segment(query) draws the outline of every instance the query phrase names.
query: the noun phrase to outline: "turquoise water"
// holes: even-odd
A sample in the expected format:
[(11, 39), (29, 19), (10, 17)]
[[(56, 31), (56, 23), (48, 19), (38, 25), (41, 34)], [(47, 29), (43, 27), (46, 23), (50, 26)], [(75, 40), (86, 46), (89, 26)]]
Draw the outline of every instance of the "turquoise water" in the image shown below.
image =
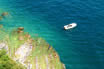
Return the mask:
[[(0, 22), (0, 24), (2, 24), (4, 25), (6, 29), (14, 29), (12, 28), (21, 26), (25, 27), (25, 31), (26, 31), (33, 35), (37, 34), (47, 40), (47, 43), (48, 41), (50, 45), (52, 45), (59, 54), (62, 62), (66, 65), (66, 69), (104, 69), (104, 40), (103, 42), (104, 34), (104, 18), (104, 1), (102, 0), (4, 0), (0, 0), (0, 13), (6, 11), (10, 13), (10, 16), (9, 16)], [(76, 28), (67, 31), (63, 30), (63, 26), (72, 22), (77, 22), (78, 26)]]

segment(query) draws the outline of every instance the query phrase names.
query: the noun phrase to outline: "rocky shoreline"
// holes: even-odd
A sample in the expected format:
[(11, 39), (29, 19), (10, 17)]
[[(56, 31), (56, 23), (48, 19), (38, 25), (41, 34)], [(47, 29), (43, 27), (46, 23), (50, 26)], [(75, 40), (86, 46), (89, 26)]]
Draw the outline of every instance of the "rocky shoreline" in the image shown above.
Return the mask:
[(31, 35), (29, 33), (25, 32), (24, 33), (24, 29), (23, 27), (19, 27), (19, 28), (14, 30), (11, 32), (10, 33), (12, 34), (7, 34), (4, 30), (3, 32), (1, 28), (0, 32), (1, 34), (5, 34), (1, 36), (0, 34), (0, 37), (2, 37), (5, 39), (1, 39), (0, 42), (0, 50), (3, 49), (7, 50), (8, 52), (7, 54), (17, 62), (21, 63), (22, 64), (28, 69), (65, 69), (65, 65), (61, 62), (59, 56), (55, 50), (43, 39), (40, 37), (36, 37), (38, 36), (31, 37)]

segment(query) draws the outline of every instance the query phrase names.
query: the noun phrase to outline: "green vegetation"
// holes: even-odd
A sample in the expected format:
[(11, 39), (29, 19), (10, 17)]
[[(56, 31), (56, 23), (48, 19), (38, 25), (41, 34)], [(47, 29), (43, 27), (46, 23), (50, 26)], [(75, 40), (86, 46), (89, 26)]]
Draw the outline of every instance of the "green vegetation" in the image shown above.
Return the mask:
[[(30, 42), (30, 37), (27, 37), (30, 35), (27, 33), (21, 32), (17, 32), (20, 30), (16, 29), (15, 29), (12, 31), (11, 32), (7, 31), (2, 27), (1, 29), (0, 27), (0, 43), (4, 42), (8, 45), (9, 49), (9, 56), (10, 54), (12, 58), (13, 56), (14, 58), (16, 50), (23, 44), (26, 42), (30, 43), (28, 42)], [(2, 26), (1, 24), (0, 26)]]
[(0, 69), (27, 69), (24, 67), (19, 63), (17, 63), (10, 58), (6, 53), (7, 53), (6, 50), (2, 49), (1, 51), (0, 49)]
[[(44, 40), (41, 38), (37, 38), (39, 39), (36, 39), (34, 44), (33, 45), (33, 49), (31, 53), (31, 56), (28, 56), (28, 58), (26, 62), (28, 62), (28, 59), (33, 66), (33, 69), (36, 69), (36, 63), (38, 64), (40, 68), (45, 69), (47, 69), (46, 65), (47, 66), (46, 56), (48, 61), (48, 67), (49, 65), (50, 69), (54, 69), (52, 68), (57, 69), (64, 69), (62, 62), (61, 62), (59, 57), (55, 50), (52, 48), (52, 45), (49, 49), (49, 44)], [(39, 60), (36, 62), (37, 58)]]
[[(32, 64), (32, 69), (36, 69), (36, 68), (38, 64), (38, 68), (45, 69), (47, 69), (48, 66), (50, 69), (64, 69), (63, 64), (60, 60), (59, 56), (56, 51), (52, 48), (53, 47), (49, 45), (43, 38), (35, 36), (33, 37), (30, 36), (32, 35), (28, 35), (30, 34), (23, 31), (24, 28), (21, 27), (17, 29), (15, 29), (10, 32), (6, 31), (2, 26), (1, 24), (0, 27), (0, 43), (4, 43), (2, 42), (6, 43), (6, 44), (8, 47), (8, 55), (10, 55), (9, 57), (7, 56), (5, 51), (3, 50), (0, 51), (0, 67), (1, 67), (0, 69), (21, 69), (25, 68), (18, 63), (17, 65), (17, 62), (14, 61), (10, 58), (15, 58), (19, 56), (14, 53), (21, 47), (21, 44), (22, 46), (25, 42), (26, 43), (30, 45), (31, 43), (32, 47), (32, 51), (31, 51), (29, 56), (27, 56), (25, 61), (24, 64), (28, 65), (28, 63)], [(2, 68), (5, 67), (7, 68)]]

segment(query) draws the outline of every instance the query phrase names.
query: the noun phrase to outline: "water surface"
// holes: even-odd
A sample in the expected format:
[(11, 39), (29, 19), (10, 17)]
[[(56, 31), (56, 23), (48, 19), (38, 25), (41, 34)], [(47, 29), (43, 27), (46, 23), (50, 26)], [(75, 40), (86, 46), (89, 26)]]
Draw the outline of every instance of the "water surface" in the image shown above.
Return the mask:
[[(12, 28), (21, 26), (25, 27), (25, 31), (26, 31), (33, 35), (36, 34), (37, 34), (47, 40), (47, 43), (48, 41), (50, 45), (52, 45), (59, 54), (62, 62), (66, 65), (66, 69), (104, 69), (104, 28), (103, 29), (104, 25), (104, 1), (102, 0), (43, 0), (4, 0), (0, 0), (0, 13), (7, 11), (10, 13), (10, 16), (2, 21), (1, 20), (0, 24), (2, 24), (8, 29), (12, 29)], [(67, 31), (63, 30), (63, 26), (72, 22), (75, 22), (79, 25), (75, 28)]]

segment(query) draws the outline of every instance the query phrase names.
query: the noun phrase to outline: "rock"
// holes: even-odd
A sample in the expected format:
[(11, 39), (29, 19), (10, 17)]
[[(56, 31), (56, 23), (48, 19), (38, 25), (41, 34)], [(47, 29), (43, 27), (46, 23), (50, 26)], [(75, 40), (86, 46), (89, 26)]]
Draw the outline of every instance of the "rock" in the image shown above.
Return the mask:
[(9, 14), (8, 12), (4, 12), (3, 11), (2, 16), (5, 16)]
[[(18, 48), (18, 50), (15, 52), (15, 55), (17, 55), (18, 57), (14, 57), (14, 60), (20, 62), (22, 64), (26, 67), (26, 69), (32, 69), (32, 65), (30, 63), (29, 64), (25, 64), (31, 61), (26, 61), (26, 59), (28, 58), (28, 56), (30, 56), (32, 50), (32, 48), (30, 47), (30, 45), (27, 44), (27, 43), (24, 44), (20, 46), (20, 48)], [(19, 56), (18, 56), (19, 55)]]
[(0, 16), (0, 20), (4, 19), (2, 18), (4, 17)]
[(32, 44), (33, 40), (34, 39), (30, 39), (30, 44)]
[(19, 33), (23, 33), (25, 31), (19, 31), (21, 30), (17, 31)]
[(52, 50), (52, 47), (50, 47), (49, 50)]
[(3, 28), (3, 26), (4, 25), (0, 24), (0, 28)]
[(27, 39), (27, 41), (30, 45), (31, 43), (32, 45), (33, 39)]
[(4, 48), (5, 47), (5, 43), (1, 43), (0, 45), (0, 49)]
[(24, 40), (24, 37), (23, 36), (19, 36), (19, 40)]
[(55, 52), (54, 56), (56, 59), (58, 57), (56, 53)]
[(1, 43), (0, 46), (0, 50), (3, 49), (7, 50), (8, 52), (8, 47), (5, 43)]
[(63, 64), (63, 68), (66, 69), (65, 64)]
[(24, 27), (19, 27), (18, 30), (24, 30)]
[(29, 38), (32, 37), (28, 34), (25, 35), (26, 38)]

